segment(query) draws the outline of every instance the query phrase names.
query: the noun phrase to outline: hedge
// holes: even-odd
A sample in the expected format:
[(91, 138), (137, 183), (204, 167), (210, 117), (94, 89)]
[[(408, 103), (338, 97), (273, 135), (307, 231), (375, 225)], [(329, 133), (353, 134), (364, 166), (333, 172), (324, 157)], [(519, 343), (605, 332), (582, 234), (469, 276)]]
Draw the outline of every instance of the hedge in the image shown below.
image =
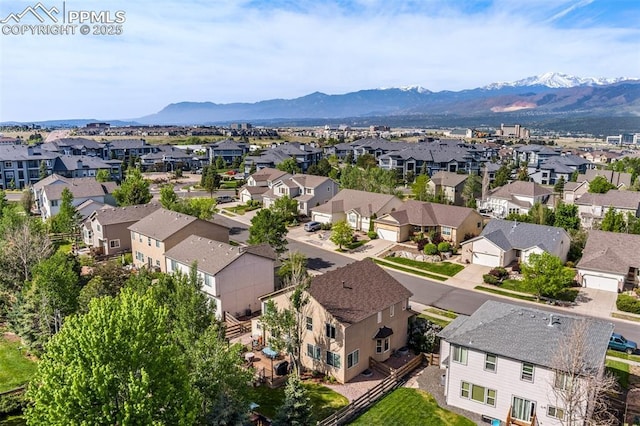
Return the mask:
[(637, 314), (640, 314), (640, 299), (637, 299), (636, 297), (625, 294), (620, 294), (617, 299), (616, 304), (617, 309), (621, 311)]

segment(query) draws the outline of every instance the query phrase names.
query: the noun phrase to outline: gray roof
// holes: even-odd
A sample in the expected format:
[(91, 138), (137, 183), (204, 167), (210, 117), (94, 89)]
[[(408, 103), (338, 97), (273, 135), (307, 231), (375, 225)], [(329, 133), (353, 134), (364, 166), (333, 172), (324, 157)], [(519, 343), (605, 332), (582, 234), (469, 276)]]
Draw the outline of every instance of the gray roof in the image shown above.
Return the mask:
[(211, 226), (225, 228), (224, 226), (208, 221), (204, 221), (193, 216), (188, 215), (161, 208), (160, 208), (127, 228), (130, 230), (160, 241), (163, 241), (185, 227), (197, 221), (206, 222)]
[(631, 186), (632, 177), (632, 173), (622, 172), (618, 172), (610, 170), (590, 169), (583, 175), (581, 173), (578, 177), (578, 182), (586, 181), (591, 182), (595, 177), (600, 176), (604, 177), (611, 183), (617, 187), (623, 185), (628, 187)]
[(136, 222), (147, 216), (161, 207), (159, 203), (148, 203), (150, 204), (135, 205), (102, 209), (95, 212), (90, 216), (91, 220), (95, 218), (102, 226), (116, 224)]
[(597, 193), (585, 193), (573, 202), (577, 205), (590, 205), (607, 207), (611, 206), (616, 208), (636, 211), (640, 206), (640, 192), (623, 190), (609, 190), (608, 192), (603, 194)]
[(74, 178), (66, 179), (56, 175), (46, 177), (52, 179), (38, 188), (42, 188), (49, 200), (61, 200), (62, 192), (67, 187), (72, 194), (74, 199), (103, 196), (111, 194), (117, 187), (116, 182), (97, 182), (94, 177), (78, 178)]
[(166, 257), (180, 262), (187, 265), (197, 262), (197, 269), (213, 276), (241, 257), (246, 254), (274, 259), (267, 256), (263, 256), (259, 250), (255, 251), (250, 251), (243, 247), (235, 246), (195, 235), (192, 235), (176, 245), (165, 253)]
[(611, 322), (589, 318), (556, 313), (534, 308), (493, 301), (487, 301), (469, 317), (459, 317), (451, 324), (439, 333), (440, 337), (452, 344), (550, 368), (554, 368), (554, 358), (560, 345), (566, 343), (578, 321), (586, 321), (588, 326), (585, 359), (590, 369), (597, 370), (603, 365), (609, 340), (614, 328)]
[(576, 266), (579, 268), (626, 275), (629, 271), (630, 267), (640, 268), (640, 258), (637, 253), (640, 253), (640, 235), (617, 233), (594, 230), (590, 230), (588, 236), (581, 259)]
[(504, 250), (518, 249), (521, 250), (537, 246), (547, 251), (554, 251), (562, 243), (563, 239), (568, 239), (569, 237), (567, 233), (563, 228), (543, 225), (533, 224), (497, 219), (492, 219), (485, 227), (480, 236), (475, 238), (485, 238), (492, 242)]
[(57, 158), (53, 166), (54, 170), (72, 171), (86, 169), (110, 169), (112, 166), (105, 161), (97, 157), (81, 155), (77, 156), (75, 155), (65, 155)]

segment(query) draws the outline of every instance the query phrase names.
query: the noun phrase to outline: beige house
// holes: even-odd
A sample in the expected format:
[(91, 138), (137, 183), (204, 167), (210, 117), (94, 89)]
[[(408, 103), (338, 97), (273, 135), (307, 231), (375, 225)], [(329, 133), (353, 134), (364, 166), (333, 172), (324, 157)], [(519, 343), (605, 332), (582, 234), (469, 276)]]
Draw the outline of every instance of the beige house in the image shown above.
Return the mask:
[[(385, 271), (371, 260), (362, 260), (313, 278), (308, 291), (310, 301), (305, 308), (305, 329), (301, 351), (301, 363), (305, 368), (322, 372), (334, 377), (341, 383), (349, 382), (369, 367), (369, 358), (382, 362), (389, 358), (396, 349), (406, 346), (408, 339), (408, 319), (413, 315), (407, 304), (412, 293)], [(292, 291), (291, 287), (261, 298), (264, 304), (271, 299), (280, 307), (288, 306)], [(253, 335), (262, 335), (268, 345), (268, 335), (260, 328), (259, 318), (253, 322)]]
[(342, 220), (346, 220), (352, 229), (359, 230), (368, 231), (371, 220), (401, 208), (403, 204), (402, 200), (394, 195), (374, 193), (350, 189), (343, 189), (326, 203), (312, 209), (311, 214), (312, 220), (322, 223), (335, 223)]
[(246, 185), (241, 188), (238, 193), (241, 202), (246, 203), (251, 200), (263, 202), (262, 196), (272, 187), (274, 182), (291, 176), (289, 173), (272, 168), (264, 168), (257, 171), (248, 177)]
[(636, 217), (640, 217), (640, 192), (620, 190), (610, 190), (605, 193), (585, 193), (573, 202), (578, 208), (578, 214), (580, 218), (582, 227), (587, 229), (591, 229), (600, 223), (609, 209), (612, 208), (618, 213), (622, 213), (625, 217), (630, 214)]
[(338, 184), (328, 177), (302, 174), (295, 174), (295, 175), (279, 179), (273, 182), (272, 187), (262, 195), (263, 202), (265, 207), (269, 207), (274, 204), (277, 199), (286, 196), (298, 202), (298, 207), (299, 213), (308, 216), (311, 214), (311, 209), (325, 203), (335, 196), (338, 191)]
[(131, 233), (128, 227), (162, 207), (158, 204), (154, 203), (121, 207), (105, 208), (94, 211), (83, 224), (82, 232), (85, 245), (95, 248), (97, 253), (104, 255), (110, 255), (127, 252), (131, 252)]
[(195, 217), (160, 208), (129, 227), (134, 266), (139, 267), (154, 267), (166, 273), (166, 264), (164, 256), (166, 252), (191, 235), (196, 235), (225, 243), (229, 243), (229, 229), (216, 223), (199, 219)]
[(485, 200), (483, 200), (481, 208), (487, 211), (492, 217), (503, 218), (512, 213), (521, 214), (527, 214), (532, 206), (537, 203), (553, 208), (554, 204), (553, 191), (534, 182), (516, 181), (500, 187), (496, 188), (490, 192)]
[(166, 271), (170, 273), (178, 271), (185, 274), (189, 274), (192, 264), (196, 263), (197, 272), (202, 281), (202, 290), (215, 305), (217, 318), (224, 319), (226, 311), (236, 317), (247, 315), (260, 311), (260, 304), (259, 297), (275, 291), (275, 277), (274, 268), (277, 256), (273, 250), (264, 250), (264, 247), (254, 246), (244, 247), (234, 246), (218, 241), (192, 235), (176, 245), (165, 253), (166, 265)]
[(445, 171), (437, 171), (431, 178), (428, 183), (428, 187), (433, 194), (442, 193), (445, 199), (451, 203), (460, 206), (464, 204), (462, 197), (463, 189), (468, 175)]
[(465, 238), (474, 237), (480, 234), (482, 230), (483, 219), (481, 215), (471, 208), (410, 200), (404, 203), (402, 207), (397, 210), (375, 220), (375, 230), (379, 237), (386, 240), (398, 242), (406, 241), (414, 235), (421, 232), (426, 234), (433, 231), (438, 232), (445, 240), (449, 241), (455, 245), (459, 245)]

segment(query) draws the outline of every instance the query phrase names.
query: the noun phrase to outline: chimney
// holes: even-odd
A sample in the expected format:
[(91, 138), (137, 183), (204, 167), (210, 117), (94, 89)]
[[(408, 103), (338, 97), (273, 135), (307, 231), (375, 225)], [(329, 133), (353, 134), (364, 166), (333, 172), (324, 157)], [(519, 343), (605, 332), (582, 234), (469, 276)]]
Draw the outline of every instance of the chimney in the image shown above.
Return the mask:
[(342, 287), (346, 289), (351, 289), (353, 288), (348, 285), (346, 283), (343, 279), (342, 282)]

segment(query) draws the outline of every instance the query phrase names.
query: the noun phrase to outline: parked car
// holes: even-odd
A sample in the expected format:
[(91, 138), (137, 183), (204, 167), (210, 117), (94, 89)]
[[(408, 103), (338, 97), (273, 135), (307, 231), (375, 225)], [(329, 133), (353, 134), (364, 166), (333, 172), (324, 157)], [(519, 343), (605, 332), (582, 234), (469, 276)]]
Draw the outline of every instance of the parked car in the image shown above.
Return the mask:
[(636, 352), (637, 348), (637, 343), (626, 339), (621, 335), (614, 332), (610, 338), (609, 346), (608, 344), (609, 349), (611, 349), (625, 352), (628, 354), (632, 354)]
[(216, 202), (219, 204), (232, 202), (234, 201), (233, 197), (225, 195), (224, 195), (216, 198)]
[(321, 229), (321, 225), (320, 223), (315, 221), (310, 221), (312, 222), (307, 222), (304, 226), (304, 230), (308, 232), (313, 232)]

